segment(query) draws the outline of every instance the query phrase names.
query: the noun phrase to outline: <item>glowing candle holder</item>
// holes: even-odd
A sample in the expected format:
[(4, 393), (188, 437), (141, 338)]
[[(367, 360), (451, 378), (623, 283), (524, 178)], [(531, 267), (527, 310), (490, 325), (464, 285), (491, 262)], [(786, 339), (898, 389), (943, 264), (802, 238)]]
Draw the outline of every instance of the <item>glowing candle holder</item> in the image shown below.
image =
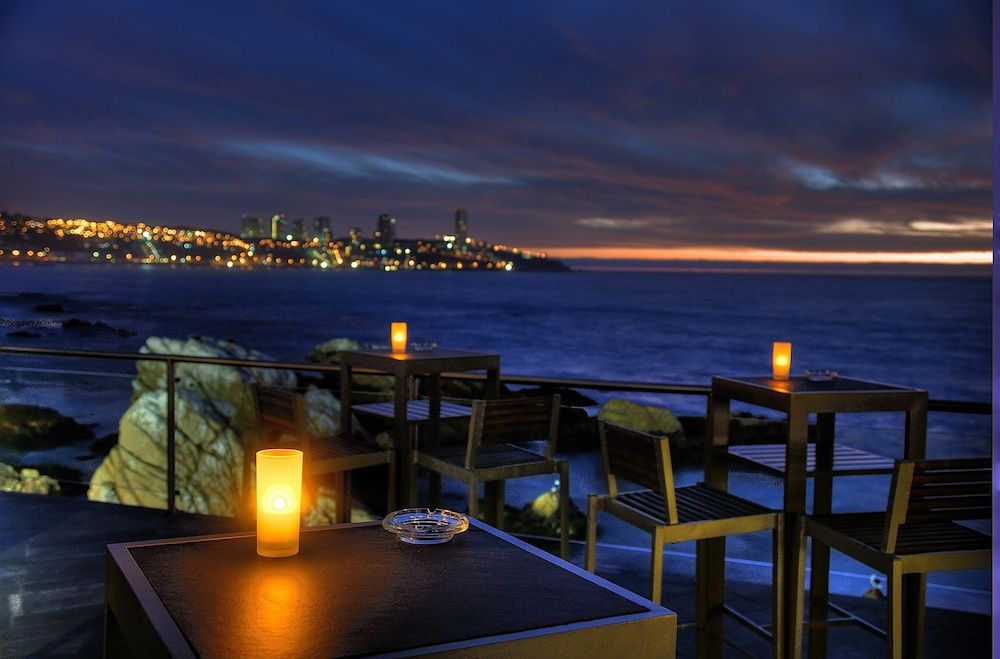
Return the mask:
[(407, 324), (404, 322), (392, 322), (390, 332), (391, 348), (393, 353), (401, 354), (407, 352)]
[(303, 455), (301, 450), (273, 448), (258, 451), (256, 455), (257, 537), (257, 554), (266, 557), (285, 557), (297, 554), (299, 550), (299, 533)]
[(773, 379), (780, 380), (788, 380), (790, 371), (792, 343), (788, 342), (777, 342), (773, 342), (772, 355), (772, 365)]

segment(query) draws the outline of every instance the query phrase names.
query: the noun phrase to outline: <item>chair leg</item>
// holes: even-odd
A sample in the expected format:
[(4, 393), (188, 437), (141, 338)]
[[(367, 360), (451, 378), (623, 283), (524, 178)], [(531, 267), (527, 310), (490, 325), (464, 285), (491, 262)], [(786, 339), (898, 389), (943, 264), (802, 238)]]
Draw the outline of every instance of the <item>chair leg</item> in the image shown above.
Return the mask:
[(809, 617), (810, 626), (809, 637), (809, 657), (822, 657), (827, 655), (827, 628), (823, 624), (828, 616), (830, 555), (830, 548), (814, 539), (812, 545), (810, 568), (810, 600)]
[(725, 592), (725, 570), (726, 538), (720, 537), (697, 540), (696, 583), (696, 625), (698, 629), (697, 648), (697, 658), (703, 659), (723, 656), (723, 611)]
[(894, 560), (890, 569), (886, 574), (886, 593), (887, 597), (886, 608), (886, 656), (890, 659), (903, 659), (903, 579), (899, 562)]
[(806, 546), (805, 517), (801, 514), (784, 513), (783, 518), (784, 547), (783, 556), (786, 565), (781, 574), (788, 576), (789, 581), (782, 580), (784, 610), (780, 613), (784, 617), (785, 643), (786, 653), (793, 658), (801, 657), (804, 640), (804, 609), (806, 597), (805, 588)]
[(570, 503), (569, 494), (570, 490), (569, 483), (569, 463), (565, 461), (558, 461), (557, 466), (560, 480), (559, 501), (560, 527), (560, 551), (562, 560), (569, 560), (569, 513)]
[(478, 518), (478, 496), (479, 484), (477, 480), (473, 479), (468, 484), (468, 513), (470, 518)]
[[(772, 532), (772, 632), (773, 656), (777, 659), (785, 656), (786, 638), (785, 624), (796, 624), (795, 620), (787, 622), (783, 613), (785, 606), (785, 591), (783, 579), (785, 564), (785, 538), (784, 517), (783, 513), (776, 513), (775, 529)], [(790, 648), (790, 655), (796, 659), (801, 656), (801, 647)], [(800, 597), (804, 597), (804, 583), (797, 583), (796, 590)], [(801, 606), (797, 603), (793, 610), (797, 610)]]
[(429, 507), (434, 508), (439, 508), (441, 504), (441, 500), (442, 478), (440, 473), (436, 472), (430, 472), (428, 478)]
[(588, 495), (586, 538), (586, 546), (584, 564), (585, 569), (593, 574), (596, 569), (596, 543), (597, 521), (599, 510), (600, 497), (597, 495)]
[(662, 594), (664, 540), (662, 535), (656, 530), (652, 533), (651, 554), (651, 579), (649, 599), (660, 605)]
[(496, 528), (502, 530), (504, 525), (505, 480), (497, 480), (487, 481), (484, 483), (485, 505), (485, 518), (487, 522)]
[[(397, 506), (396, 487), (396, 472), (395, 455), (390, 455), (387, 461), (387, 513), (396, 510)], [(414, 482), (417, 474), (417, 467), (415, 463), (410, 466), (412, 479)]]
[(343, 503), (342, 508), (338, 508), (338, 521), (341, 523), (347, 523), (351, 522), (352, 508), (351, 483), (351, 474), (349, 471), (341, 472), (340, 485), (342, 493), (341, 498)]
[(902, 604), (903, 634), (904, 644), (903, 651), (906, 656), (915, 659), (922, 659), (924, 655), (925, 600), (926, 592), (927, 575), (922, 573), (913, 573), (904, 576), (902, 589), (903, 595)]

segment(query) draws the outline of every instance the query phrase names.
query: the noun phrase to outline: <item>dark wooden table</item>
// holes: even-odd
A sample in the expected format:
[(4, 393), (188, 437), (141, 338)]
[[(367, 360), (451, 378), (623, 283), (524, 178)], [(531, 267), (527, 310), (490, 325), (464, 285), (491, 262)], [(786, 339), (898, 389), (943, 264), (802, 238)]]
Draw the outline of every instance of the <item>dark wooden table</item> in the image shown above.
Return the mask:
[[(349, 437), (352, 423), (351, 381), (353, 369), (359, 368), (376, 370), (393, 376), (395, 380), (393, 413), (396, 456), (397, 491), (403, 508), (414, 505), (416, 494), (416, 482), (411, 482), (412, 440), (408, 427), (412, 420), (427, 421), (427, 435), (437, 438), (437, 422), (441, 416), (440, 375), (445, 372), (486, 371), (485, 398), (499, 397), (499, 355), (495, 354), (443, 349), (429, 351), (394, 353), (388, 350), (369, 350), (345, 351), (341, 356), (341, 427)], [(424, 405), (414, 406), (414, 393), (411, 389), (411, 381), (417, 376), (426, 376), (428, 399)]]
[[(727, 490), (728, 462), (724, 454), (729, 444), (730, 401), (738, 401), (782, 412), (787, 415), (784, 461), (784, 509), (787, 514), (784, 584), (787, 605), (797, 600), (790, 591), (797, 582), (796, 575), (805, 569), (804, 553), (800, 551), (800, 518), (806, 511), (806, 494), (809, 416), (816, 414), (816, 437), (813, 458), (814, 489), (813, 514), (822, 514), (831, 512), (835, 446), (835, 414), (843, 413), (905, 412), (904, 459), (919, 459), (925, 456), (928, 396), (926, 391), (868, 381), (840, 377), (824, 382), (813, 382), (804, 377), (776, 380), (767, 376), (713, 377), (709, 406), (709, 440), (706, 447), (706, 483)], [(703, 563), (710, 582), (704, 586), (709, 608), (722, 602), (725, 544), (725, 539), (699, 542), (697, 559)], [(785, 648), (796, 657), (801, 650), (803, 611), (786, 610), (788, 637)], [(829, 572), (829, 548), (821, 547), (813, 550), (811, 564), (813, 575)], [(721, 634), (721, 616), (713, 616), (708, 632), (712, 637)], [(922, 592), (925, 584), (912, 581), (908, 586)], [(825, 593), (814, 592), (811, 597), (825, 597)], [(814, 583), (813, 588), (823, 589), (822, 584)], [(814, 630), (813, 634), (823, 634), (823, 630)], [(814, 610), (813, 619), (821, 613)]]
[(303, 531), (298, 555), (280, 560), (257, 557), (252, 534), (212, 536), (109, 545), (107, 554), (105, 644), (107, 657), (312, 657), (369, 656), (578, 657), (585, 656), (674, 657), (676, 639), (676, 614), (493, 528), (474, 521), (469, 531), (442, 545), (406, 545), (375, 523), (350, 524)]

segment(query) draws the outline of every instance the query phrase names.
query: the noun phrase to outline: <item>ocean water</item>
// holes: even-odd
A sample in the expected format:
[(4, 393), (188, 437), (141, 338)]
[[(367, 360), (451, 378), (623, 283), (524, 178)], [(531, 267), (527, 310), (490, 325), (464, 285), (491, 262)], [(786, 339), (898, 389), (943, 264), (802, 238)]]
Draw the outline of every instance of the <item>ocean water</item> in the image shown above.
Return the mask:
[[(782, 272), (583, 272), (559, 273), (331, 272), (307, 270), (246, 271), (214, 269), (56, 265), (23, 267), (0, 266), (0, 344), (135, 352), (151, 334), (181, 338), (191, 335), (227, 338), (281, 360), (303, 361), (316, 344), (343, 337), (385, 345), (390, 321), (407, 320), (411, 341), (499, 353), (503, 374), (708, 385), (714, 374), (767, 374), (772, 340), (793, 342), (792, 372), (828, 368), (848, 376), (928, 389), (931, 398), (988, 402), (991, 390), (991, 283), (988, 277)], [(117, 419), (127, 405), (133, 364), (1, 357), (0, 401), (48, 404), (84, 423), (94, 423), (99, 434), (116, 431)], [(927, 449), (930, 456), (990, 454), (990, 418), (970, 415), (931, 414)], [(838, 416), (838, 441), (892, 455), (902, 451), (901, 414)], [(870, 508), (884, 501), (887, 479), (863, 476), (835, 493), (840, 508)], [(587, 493), (605, 488), (596, 455), (572, 456), (571, 481), (574, 500), (582, 507)], [(751, 493), (768, 505), (781, 506), (780, 484), (773, 478), (736, 469), (731, 488), (738, 494)], [(704, 414), (703, 397), (632, 395), (635, 400), (665, 406), (684, 414)], [(97, 464), (78, 459), (80, 450), (69, 448), (21, 457), (26, 462), (67, 461), (86, 471)], [(524, 504), (552, 483), (529, 479), (508, 484), (508, 502)], [(625, 544), (646, 545), (643, 535), (609, 521), (603, 537)], [(60, 324), (70, 317), (110, 326), (69, 331)], [(988, 590), (980, 581), (942, 581), (949, 587)], [(88, 379), (51, 372), (67, 368), (101, 374)], [(700, 480), (698, 470), (688, 469), (677, 475), (680, 485)], [(64, 312), (36, 311), (37, 304), (60, 303)], [(745, 547), (746, 556), (766, 555), (759, 543)], [(464, 507), (460, 491), (445, 502)], [(844, 573), (858, 574), (849, 564), (836, 564)], [(35, 336), (9, 336), (24, 330)]]

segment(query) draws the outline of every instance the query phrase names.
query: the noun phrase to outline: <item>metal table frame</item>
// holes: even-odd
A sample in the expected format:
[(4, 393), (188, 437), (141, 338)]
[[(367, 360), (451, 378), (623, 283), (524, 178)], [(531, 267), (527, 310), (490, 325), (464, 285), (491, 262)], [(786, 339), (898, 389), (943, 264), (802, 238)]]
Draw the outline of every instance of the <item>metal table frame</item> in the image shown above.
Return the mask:
[(396, 451), (397, 494), (404, 507), (412, 506), (416, 499), (417, 482), (410, 482), (413, 445), (407, 415), (408, 401), (414, 396), (410, 382), (417, 376), (426, 376), (429, 405), (428, 434), (436, 438), (441, 409), (440, 375), (445, 372), (486, 371), (485, 397), (499, 398), (499, 354), (443, 349), (436, 350), (421, 352), (393, 353), (388, 350), (368, 350), (346, 351), (341, 355), (341, 427), (343, 432), (350, 434), (352, 426), (351, 401), (351, 378), (353, 369), (360, 368), (380, 371), (394, 377), (394, 439)]
[[(925, 458), (928, 398), (927, 391), (843, 377), (827, 382), (811, 382), (802, 376), (780, 381), (767, 377), (717, 377), (712, 378), (712, 390), (709, 398), (705, 477), (709, 485), (725, 490), (728, 486), (728, 461), (724, 454), (729, 442), (730, 403), (738, 401), (786, 413), (788, 423), (784, 475), (784, 510), (787, 514), (784, 584), (786, 605), (803, 601), (790, 592), (797, 582), (796, 575), (804, 573), (805, 563), (800, 554), (802, 516), (806, 511), (807, 449), (809, 416), (816, 414), (816, 460), (813, 514), (829, 513), (832, 508), (832, 497), (835, 414), (844, 413), (905, 412), (904, 459)], [(725, 543), (723, 539), (702, 541), (698, 545), (699, 574), (705, 575), (707, 583), (698, 587), (706, 599), (706, 610), (721, 610), (725, 561)], [(803, 609), (786, 611), (786, 652), (796, 657), (801, 655)], [(829, 572), (830, 551), (826, 546), (813, 549), (811, 563), (813, 575)], [(715, 652), (721, 655), (721, 615), (714, 615), (706, 623), (706, 636), (713, 640)], [(915, 575), (906, 586), (918, 597), (908, 598), (915, 604), (922, 600), (927, 578)], [(825, 630), (814, 626), (809, 638), (818, 642)], [(826, 613), (810, 606), (813, 621)], [(825, 600), (827, 593), (811, 590), (811, 597)], [(823, 583), (814, 583), (814, 588), (825, 590)]]

